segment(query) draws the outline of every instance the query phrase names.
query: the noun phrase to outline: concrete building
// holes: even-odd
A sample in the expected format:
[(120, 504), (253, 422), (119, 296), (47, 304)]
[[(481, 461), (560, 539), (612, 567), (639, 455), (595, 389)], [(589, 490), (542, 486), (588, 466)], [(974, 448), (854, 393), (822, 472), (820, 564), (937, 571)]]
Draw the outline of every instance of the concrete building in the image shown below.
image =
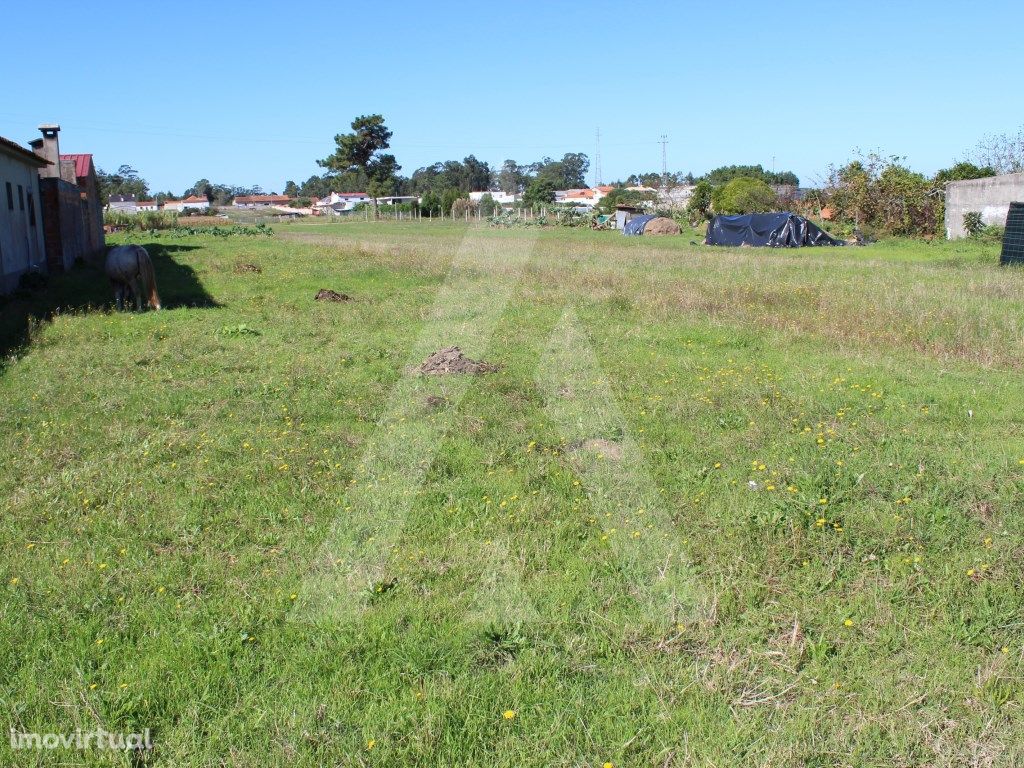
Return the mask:
[(30, 142), (36, 155), (47, 162), (39, 169), (39, 188), (47, 267), (52, 273), (67, 270), (79, 259), (97, 265), (105, 252), (105, 246), (99, 190), (91, 155), (61, 155), (59, 149), (59, 125), (45, 124), (38, 127), (43, 137)]
[(959, 239), (967, 234), (963, 225), (964, 215), (969, 212), (980, 212), (984, 224), (991, 225), (1004, 226), (1010, 203), (1024, 201), (1024, 173), (1015, 173), (979, 179), (948, 182), (946, 187), (945, 225), (947, 239)]
[(149, 200), (147, 201), (135, 201), (135, 211), (139, 212), (150, 211), (155, 212), (159, 210), (159, 203), (155, 200)]
[(0, 293), (6, 293), (17, 287), (19, 280), (23, 274), (31, 270), (46, 271), (45, 246), (40, 206), (39, 170), (48, 164), (28, 149), (0, 136)]

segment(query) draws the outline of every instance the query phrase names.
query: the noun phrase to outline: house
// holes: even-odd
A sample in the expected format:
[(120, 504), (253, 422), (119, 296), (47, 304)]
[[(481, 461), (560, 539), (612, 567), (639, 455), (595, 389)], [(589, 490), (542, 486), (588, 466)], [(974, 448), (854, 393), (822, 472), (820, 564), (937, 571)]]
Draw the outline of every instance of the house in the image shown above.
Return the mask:
[(159, 210), (159, 203), (155, 200), (151, 200), (147, 201), (135, 201), (135, 210), (139, 212), (148, 211), (155, 212)]
[(14, 142), (0, 136), (0, 294), (16, 288), (22, 275), (31, 270), (46, 270), (45, 245), (40, 206), (39, 170), (49, 164), (45, 160)]
[(183, 201), (179, 200), (165, 199), (161, 205), (161, 209), (165, 212), (180, 212), (183, 208)]
[(108, 201), (108, 207), (111, 211), (115, 211), (125, 213), (136, 213), (137, 209), (137, 203), (134, 195), (111, 195)]
[(204, 196), (191, 195), (180, 201), (183, 210), (186, 208), (190, 208), (198, 210), (207, 210), (211, 207), (208, 199)]
[(365, 192), (331, 192), (329, 195), (317, 201), (314, 205), (314, 210), (327, 214), (339, 215), (353, 211), (358, 204), (372, 202), (372, 198)]
[(269, 207), (279, 205), (286, 205), (291, 201), (291, 197), (284, 195), (245, 195), (234, 198), (233, 205), (237, 208), (256, 208)]
[(982, 224), (1004, 226), (1011, 203), (1024, 200), (1024, 173), (1012, 173), (977, 179), (947, 182), (945, 190), (946, 201), (945, 208), (945, 226), (947, 239), (956, 239), (964, 237), (967, 233), (964, 227), (964, 215), (969, 212), (977, 212), (981, 214)]
[(45, 124), (38, 126), (42, 136), (29, 143), (35, 154), (47, 163), (39, 170), (39, 188), (47, 269), (52, 272), (67, 270), (78, 260), (99, 264), (105, 252), (105, 246), (99, 190), (91, 155), (61, 155), (59, 149), (60, 125)]
[(484, 195), (490, 195), (494, 202), (500, 205), (511, 205), (522, 200), (521, 194), (509, 194), (499, 190), (493, 190), (489, 191), (476, 191), (468, 193), (471, 201), (479, 203)]

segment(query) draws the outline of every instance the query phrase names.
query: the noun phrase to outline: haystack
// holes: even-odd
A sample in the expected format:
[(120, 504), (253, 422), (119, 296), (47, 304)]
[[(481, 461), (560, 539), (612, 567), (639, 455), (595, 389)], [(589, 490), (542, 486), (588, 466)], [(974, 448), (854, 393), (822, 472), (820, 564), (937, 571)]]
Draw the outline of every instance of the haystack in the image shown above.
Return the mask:
[(682, 232), (678, 223), (671, 219), (666, 217), (657, 217), (648, 222), (644, 229), (643, 234), (648, 235), (678, 235)]

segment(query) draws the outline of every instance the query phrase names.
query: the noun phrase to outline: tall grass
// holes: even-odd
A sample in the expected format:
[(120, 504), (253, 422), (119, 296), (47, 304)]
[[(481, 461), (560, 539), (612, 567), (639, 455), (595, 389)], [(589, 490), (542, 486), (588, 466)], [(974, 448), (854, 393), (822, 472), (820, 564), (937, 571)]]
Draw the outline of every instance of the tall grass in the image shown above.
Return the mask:
[(177, 212), (157, 211), (144, 211), (133, 214), (120, 211), (106, 210), (104, 214), (104, 225), (130, 231), (144, 231), (174, 228), (178, 226), (179, 217)]

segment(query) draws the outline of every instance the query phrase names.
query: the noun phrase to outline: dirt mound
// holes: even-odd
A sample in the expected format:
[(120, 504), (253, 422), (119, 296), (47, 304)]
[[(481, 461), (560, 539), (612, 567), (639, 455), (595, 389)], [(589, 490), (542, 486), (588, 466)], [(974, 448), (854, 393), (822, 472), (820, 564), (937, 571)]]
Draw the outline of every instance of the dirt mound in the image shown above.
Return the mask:
[(430, 395), (425, 400), (427, 406), (434, 410), (439, 409), (448, 405), (448, 399), (442, 396)]
[(658, 217), (648, 222), (644, 229), (644, 235), (679, 235), (681, 231), (680, 225), (668, 217)]
[(237, 263), (234, 268), (234, 271), (239, 274), (251, 273), (258, 274), (262, 273), (261, 267), (255, 264), (247, 263)]
[(493, 372), (498, 370), (498, 366), (481, 361), (475, 361), (466, 357), (458, 346), (453, 346), (439, 350), (428, 357), (421, 365), (416, 368), (417, 372), (427, 375), (442, 375), (462, 373), (479, 374)]
[(340, 293), (330, 289), (320, 289), (315, 296), (315, 301), (345, 302), (353, 300), (353, 297), (343, 293)]
[(606, 458), (617, 461), (621, 459), (623, 454), (623, 450), (620, 443), (598, 438), (592, 438), (571, 444), (569, 447), (570, 451), (577, 452), (583, 451), (594, 454), (600, 458)]

